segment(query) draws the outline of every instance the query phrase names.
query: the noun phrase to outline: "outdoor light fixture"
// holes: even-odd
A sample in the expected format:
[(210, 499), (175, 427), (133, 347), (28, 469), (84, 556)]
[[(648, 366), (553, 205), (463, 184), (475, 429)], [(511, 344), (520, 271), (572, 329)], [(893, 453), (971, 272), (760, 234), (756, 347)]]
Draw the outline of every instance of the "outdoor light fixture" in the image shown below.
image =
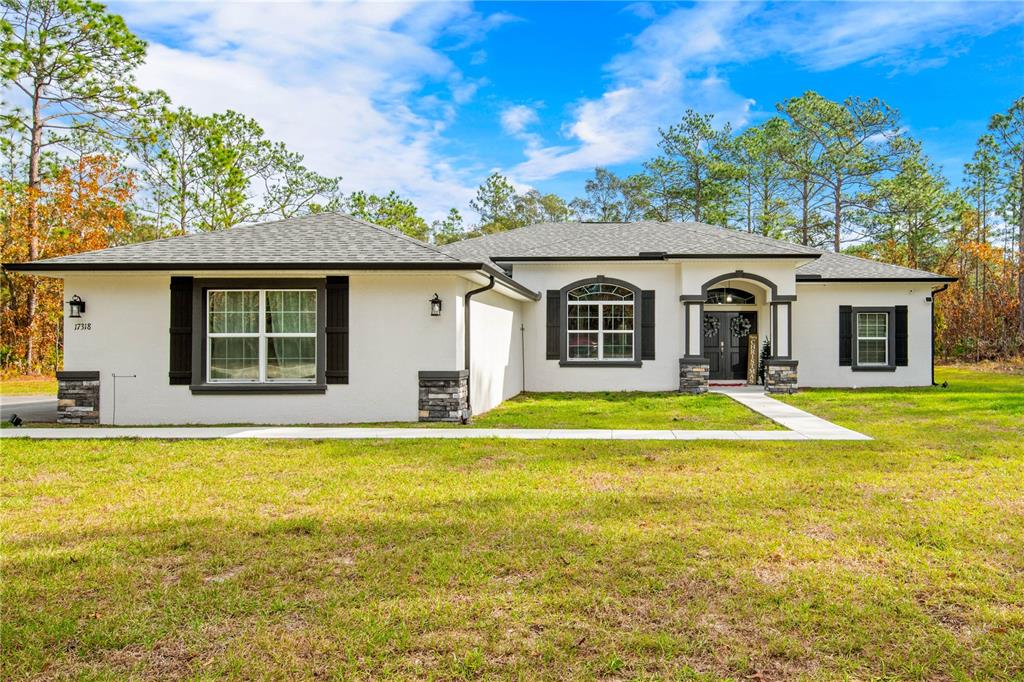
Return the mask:
[(71, 300), (68, 303), (70, 312), (69, 315), (70, 318), (80, 318), (82, 313), (87, 309), (85, 303), (77, 294), (72, 296)]
[(731, 280), (727, 281), (726, 293), (726, 297), (725, 299), (726, 303), (733, 303), (733, 298), (731, 292)]
[(441, 315), (442, 307), (442, 301), (436, 292), (431, 300), (429, 301), (430, 305), (430, 314), (435, 317)]

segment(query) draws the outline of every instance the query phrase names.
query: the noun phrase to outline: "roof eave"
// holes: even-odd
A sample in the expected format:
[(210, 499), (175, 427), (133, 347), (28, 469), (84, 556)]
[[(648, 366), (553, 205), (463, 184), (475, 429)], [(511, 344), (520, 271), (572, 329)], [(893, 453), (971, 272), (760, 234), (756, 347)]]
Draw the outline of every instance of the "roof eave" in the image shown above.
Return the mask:
[(202, 262), (112, 263), (60, 263), (43, 261), (3, 264), (4, 269), (16, 272), (53, 272), (126, 271), (229, 270), (442, 270), (466, 270), (479, 269), (482, 264), (459, 261), (445, 262), (299, 262), (277, 263)]
[(800, 259), (814, 260), (820, 257), (820, 254), (811, 253), (803, 254), (726, 254), (722, 253), (710, 254), (688, 254), (652, 253), (648, 254), (617, 256), (491, 256), (490, 259), (495, 262), (596, 262), (619, 261), (663, 261), (677, 259)]
[(532, 300), (539, 300), (541, 295), (509, 277), (490, 263), (461, 261), (412, 263), (404, 262), (381, 262), (375, 263), (355, 262), (287, 263), (245, 263), (229, 262), (213, 263), (191, 262), (169, 263), (58, 263), (37, 261), (22, 263), (4, 264), (2, 268), (15, 272), (27, 272), (46, 273), (53, 276), (74, 272), (140, 272), (198, 270), (212, 271), (321, 270), (333, 270), (456, 271), (480, 271), (493, 276), (507, 287)]
[(957, 281), (959, 278), (945, 276), (917, 277), (823, 277), (818, 275), (796, 274), (796, 282), (814, 283), (819, 282), (869, 282), (892, 283), (918, 283), (923, 282), (948, 283)]

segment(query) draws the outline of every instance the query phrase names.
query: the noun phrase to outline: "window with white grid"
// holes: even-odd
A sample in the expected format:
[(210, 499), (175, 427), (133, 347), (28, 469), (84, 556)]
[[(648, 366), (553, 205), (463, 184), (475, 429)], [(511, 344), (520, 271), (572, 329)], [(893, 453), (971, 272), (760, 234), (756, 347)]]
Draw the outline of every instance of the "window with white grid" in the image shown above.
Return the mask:
[(317, 292), (313, 290), (254, 290), (210, 290), (207, 294), (207, 379), (212, 383), (314, 382), (316, 377), (316, 356)]
[(634, 294), (630, 289), (609, 283), (589, 283), (571, 290), (567, 293), (567, 358), (571, 360), (597, 361), (634, 360), (634, 335), (635, 320), (634, 313)]
[(889, 315), (884, 312), (859, 312), (857, 316), (857, 364), (863, 366), (884, 366), (888, 364), (888, 333)]

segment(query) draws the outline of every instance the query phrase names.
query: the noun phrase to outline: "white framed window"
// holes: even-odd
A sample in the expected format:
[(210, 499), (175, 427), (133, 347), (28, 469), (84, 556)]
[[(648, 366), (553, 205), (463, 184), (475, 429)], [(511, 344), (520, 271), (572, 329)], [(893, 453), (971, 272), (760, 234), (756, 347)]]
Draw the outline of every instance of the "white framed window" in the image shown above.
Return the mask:
[(206, 312), (207, 316), (206, 375), (209, 383), (266, 383), (281, 382), (298, 383), (315, 381), (317, 364), (317, 291), (304, 289), (236, 289), (222, 290), (215, 289), (207, 291)]
[(856, 340), (857, 366), (887, 366), (889, 362), (888, 351), (889, 315), (885, 312), (858, 312), (856, 316)]
[(635, 295), (630, 289), (613, 284), (596, 282), (582, 285), (567, 292), (566, 332), (567, 336), (566, 358), (575, 361), (632, 361), (635, 357), (634, 331), (635, 327)]

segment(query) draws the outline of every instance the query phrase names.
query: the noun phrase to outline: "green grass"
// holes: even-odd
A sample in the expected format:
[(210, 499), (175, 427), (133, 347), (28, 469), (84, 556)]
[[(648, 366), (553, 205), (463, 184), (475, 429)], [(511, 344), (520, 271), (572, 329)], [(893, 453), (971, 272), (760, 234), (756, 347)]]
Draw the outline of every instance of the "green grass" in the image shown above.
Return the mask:
[(25, 395), (57, 395), (57, 380), (51, 376), (22, 375), (6, 379), (0, 379), (0, 395), (8, 396)]
[(766, 429), (778, 428), (774, 423), (725, 396), (712, 394), (699, 396), (682, 395), (678, 393), (600, 392), (596, 393), (532, 393), (522, 394), (475, 418), (471, 426), (482, 428), (567, 428), (600, 429)]
[[(504, 402), (493, 410), (473, 418), (469, 424), (401, 422), (349, 424), (321, 424), (316, 426), (430, 428), (625, 429), (678, 429), (773, 430), (781, 427), (725, 396), (714, 394), (693, 396), (676, 393), (598, 392), (594, 393), (536, 393), (522, 394)], [(46, 423), (29, 423), (23, 428), (81, 426)], [(11, 426), (0, 423), (0, 429)]]
[(805, 392), (787, 400), (877, 438), (870, 442), (554, 442), (550, 441), (174, 442), (150, 441), (2, 442), (0, 516), (2, 585), (0, 589), (0, 678), (147, 678), (684, 679), (1022, 679), (1024, 663), (1024, 377), (939, 369), (949, 389)]

